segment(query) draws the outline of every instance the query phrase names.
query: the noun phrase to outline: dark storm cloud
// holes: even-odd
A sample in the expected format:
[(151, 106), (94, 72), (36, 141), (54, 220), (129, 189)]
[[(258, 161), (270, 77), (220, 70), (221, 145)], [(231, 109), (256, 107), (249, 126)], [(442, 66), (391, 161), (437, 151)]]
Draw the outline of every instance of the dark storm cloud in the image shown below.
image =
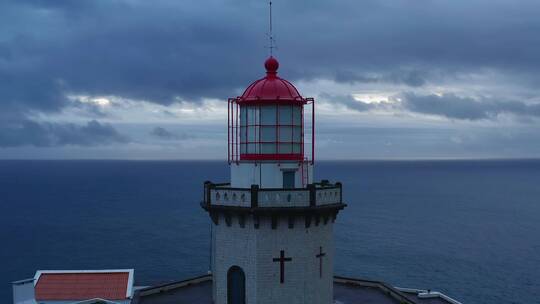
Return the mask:
[[(86, 0), (74, 1), (15, 0), (0, 2), (0, 111), (20, 118), (20, 139), (2, 135), (0, 145), (17, 141), (39, 145), (60, 144), (67, 135), (50, 141), (38, 134), (82, 133), (84, 127), (36, 123), (27, 118), (29, 113), (59, 111), (69, 103), (66, 95), (115, 96), (166, 104), (181, 100), (197, 101), (205, 97), (224, 98), (237, 95), (253, 79), (263, 75), (262, 62), (266, 56), (267, 4), (263, 1), (188, 1)], [(485, 68), (511, 76), (522, 85), (537, 89), (540, 84), (540, 21), (536, 13), (540, 10), (540, 2), (533, 0), (514, 2), (493, 0), (459, 1), (352, 1), (274, 1), (274, 27), (279, 48), (277, 54), (281, 63), (280, 73), (291, 80), (323, 78), (344, 82), (389, 83), (420, 87), (439, 77), (452, 77), (461, 73), (473, 73)], [(514, 103), (493, 103), (487, 106), (468, 99), (455, 100), (449, 105), (451, 96), (440, 102), (432, 96), (430, 100), (412, 97), (407, 105), (410, 110), (463, 119), (485, 118), (504, 112), (529, 115), (536, 108)], [(363, 111), (369, 106), (344, 98), (341, 104)]]
[(130, 141), (127, 137), (119, 133), (111, 126), (107, 124), (102, 124), (95, 120), (90, 121), (84, 125), (78, 125), (70, 123), (40, 123), (23, 118), (18, 120), (4, 121), (0, 122), (0, 147), (34, 146), (45, 147), (63, 146), (67, 145), (90, 146), (103, 145), (115, 143), (124, 143)]
[(355, 100), (352, 95), (335, 95), (325, 93), (318, 95), (321, 99), (329, 103), (341, 105), (347, 108), (355, 111), (362, 112), (370, 110), (376, 107), (372, 104), (362, 102)]
[(537, 129), (529, 128), (520, 128), (490, 127), (462, 128), (458, 125), (451, 125), (443, 128), (377, 127), (367, 127), (335, 126), (335, 124), (322, 124), (319, 128), (318, 143), (330, 142), (326, 145), (319, 145), (319, 157), (339, 159), (376, 158), (439, 158), (504, 157), (538, 157), (540, 153), (540, 133)]
[(157, 138), (164, 140), (182, 140), (191, 139), (195, 137), (193, 135), (189, 135), (185, 133), (177, 134), (166, 129), (162, 127), (156, 127), (151, 130), (149, 134), (154, 137)]
[(150, 135), (163, 139), (167, 139), (168, 140), (173, 139), (177, 139), (177, 137), (176, 135), (161, 127), (155, 127), (155, 128), (151, 130)]
[[(42, 110), (62, 107), (65, 103), (64, 94), (116, 95), (168, 104), (179, 98), (195, 100), (205, 96), (223, 98), (232, 95), (262, 73), (262, 62), (265, 56), (266, 2), (224, 1), (210, 0), (203, 6), (200, 1), (18, 1), (0, 3), (1, 18), (0, 25), (0, 102), (17, 104)], [(283, 73), (293, 79), (324, 77), (346, 82), (355, 81), (396, 82), (418, 87), (429, 81), (429, 69), (441, 69), (450, 75), (458, 70), (467, 72), (484, 67), (537, 74), (540, 64), (540, 22), (535, 13), (540, 10), (540, 3), (536, 1), (521, 1), (517, 4), (496, 1), (440, 2), (412, 1), (350, 1), (279, 1), (275, 3), (275, 27)]]
[(401, 70), (396, 72), (392, 72), (380, 75), (359, 74), (352, 71), (346, 70), (336, 70), (333, 80), (337, 82), (348, 83), (387, 83), (404, 84), (413, 87), (420, 87), (426, 83), (425, 76), (420, 71), (416, 70), (411, 71)]
[(477, 120), (482, 119), (493, 119), (502, 114), (507, 114), (540, 117), (540, 104), (529, 104), (517, 101), (505, 101), (488, 98), (473, 99), (460, 97), (453, 94), (433, 95), (418, 95), (411, 93), (407, 93), (402, 96), (403, 101), (402, 104), (407, 110), (415, 112), (442, 116), (453, 119)]
[(423, 95), (412, 93), (406, 93), (391, 97), (394, 102), (381, 102), (369, 103), (356, 100), (352, 95), (335, 95), (325, 93), (318, 95), (322, 100), (331, 104), (344, 106), (348, 109), (360, 112), (372, 110), (380, 110), (397, 111), (404, 110), (417, 113), (440, 116), (451, 119), (466, 120), (477, 120), (486, 119), (493, 120), (504, 114), (508, 114), (527, 117), (536, 117), (540, 118), (540, 104), (531, 104), (518, 101), (500, 100), (489, 98), (478, 98), (476, 99), (458, 96), (454, 94), (447, 94), (437, 95), (433, 94)]

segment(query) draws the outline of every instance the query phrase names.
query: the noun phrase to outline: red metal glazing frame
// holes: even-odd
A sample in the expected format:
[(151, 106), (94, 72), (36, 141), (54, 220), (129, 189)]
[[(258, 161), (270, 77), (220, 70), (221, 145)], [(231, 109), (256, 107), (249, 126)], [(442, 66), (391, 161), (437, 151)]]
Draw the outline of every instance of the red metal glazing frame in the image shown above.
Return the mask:
[(238, 103), (235, 103), (236, 113), (235, 115), (236, 119), (236, 124), (235, 122), (236, 128), (236, 162), (238, 162), (238, 155), (242, 154), (241, 153), (241, 151), (239, 151), (240, 146), (239, 139), (240, 132), (239, 119), (239, 107)]
[(238, 123), (239, 117), (238, 116), (239, 107), (237, 103), (237, 99), (233, 98), (229, 98), (228, 101), (228, 141), (227, 145), (228, 157), (228, 163), (237, 162), (239, 161), (239, 128)]
[(283, 160), (289, 160), (302, 161), (303, 157), (302, 155), (297, 153), (297, 154), (292, 153), (288, 154), (281, 153), (281, 154), (276, 153), (274, 154), (241, 154), (241, 160), (278, 160), (276, 161)]
[[(276, 113), (276, 120), (275, 124), (276, 134), (276, 143), (275, 141), (276, 149), (276, 154), (279, 154), (280, 150), (279, 131), (280, 133), (279, 116), (279, 105), (275, 105)], [(260, 110), (260, 106), (259, 104), (259, 108)], [(292, 106), (291, 107), (292, 109)]]
[(312, 139), (311, 146), (312, 144), (311, 162), (312, 166), (314, 164), (315, 154), (315, 102), (313, 98), (308, 98), (310, 101), (312, 105)]
[(298, 99), (293, 100), (289, 99), (283, 99), (269, 100), (265, 99), (249, 100), (241, 100), (238, 98), (231, 98), (235, 100), (236, 100), (238, 104), (247, 106), (250, 105), (269, 105), (273, 104), (286, 105), (295, 105), (302, 106), (306, 104), (306, 100), (308, 100), (312, 98)]
[[(236, 162), (237, 163), (242, 160), (251, 161), (255, 161), (259, 160), (263, 161), (273, 160), (277, 161), (286, 160), (291, 161), (310, 162), (314, 165), (315, 125), (315, 107), (313, 98), (306, 98), (301, 100), (283, 100), (242, 102), (237, 98), (228, 98), (228, 145), (227, 149), (228, 157), (228, 163)], [(285, 124), (281, 125), (279, 122), (279, 105), (301, 106), (301, 121), (300, 125), (290, 124)], [(258, 120), (253, 124), (247, 124), (248, 114), (246, 111), (245, 143), (241, 142), (241, 136), (240, 119), (241, 113), (240, 104), (243, 106), (258, 106), (259, 111)], [(304, 106), (312, 104), (311, 127), (311, 157), (305, 157), (305, 120)], [(276, 125), (263, 125), (261, 118), (261, 105), (276, 105)], [(276, 128), (276, 141), (261, 141), (261, 131), (263, 126), (272, 126)], [(291, 141), (283, 142), (279, 142), (279, 131), (281, 126), (286, 126), (291, 127)], [(279, 153), (279, 145), (285, 143), (290, 144), (293, 150), (295, 144), (300, 144), (300, 153)], [(261, 143), (272, 143), (276, 144), (276, 153), (266, 154), (261, 153)], [(258, 127), (258, 138), (253, 142), (248, 141), (248, 127)], [(258, 144), (258, 153), (243, 153), (241, 149), (244, 144), (247, 152), (248, 144)], [(300, 126), (300, 142), (294, 140), (295, 128)], [(291, 121), (294, 121), (294, 110), (291, 110)]]
[(229, 97), (227, 107), (228, 108), (227, 115), (227, 158), (229, 165), (231, 162), (230, 143), (230, 108), (231, 100)]

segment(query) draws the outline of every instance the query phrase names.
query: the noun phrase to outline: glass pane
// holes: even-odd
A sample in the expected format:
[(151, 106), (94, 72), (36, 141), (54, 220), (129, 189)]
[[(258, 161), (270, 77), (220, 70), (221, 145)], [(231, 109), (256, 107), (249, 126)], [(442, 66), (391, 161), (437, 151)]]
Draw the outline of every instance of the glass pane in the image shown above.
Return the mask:
[(290, 125), (292, 124), (292, 106), (288, 105), (284, 106), (285, 105), (280, 105), (279, 108), (279, 124), (283, 124)]
[(293, 144), (293, 153), (297, 154), (301, 153), (301, 144)]
[(264, 105), (266, 106), (261, 106), (261, 124), (266, 125), (276, 125), (276, 109), (275, 105), (269, 106), (271, 105)]
[(247, 117), (248, 123), (249, 125), (253, 125), (258, 124), (259, 118), (259, 110), (258, 106), (249, 106), (247, 112)]
[[(246, 106), (241, 106), (240, 109), (240, 124), (241, 126), (245, 126), (246, 124), (247, 111)], [(236, 114), (236, 109), (233, 108), (233, 119)]]
[(292, 152), (292, 144), (288, 143), (280, 143), (279, 146), (279, 153), (282, 154), (291, 154)]
[(301, 127), (293, 127), (293, 141), (296, 142), (301, 142)]
[(257, 148), (257, 144), (253, 143), (249, 143), (251, 144), (247, 144), (247, 153), (249, 154), (253, 154), (258, 153)]
[(273, 126), (269, 127), (267, 126), (263, 126), (265, 127), (261, 127), (261, 141), (264, 142), (275, 142), (276, 140), (276, 128)]
[(293, 106), (293, 124), (299, 126), (301, 126), (301, 112), (302, 108), (299, 106)]
[(284, 126), (280, 126), (279, 129), (279, 142), (291, 142), (292, 140), (292, 127)]
[(259, 133), (259, 127), (255, 126), (249, 126), (248, 128), (247, 126), (248, 134), (248, 142), (256, 142), (258, 141)]
[(276, 154), (276, 144), (270, 144), (265, 143), (261, 144), (261, 154)]
[(246, 152), (246, 144), (240, 144), (240, 153), (245, 154)]
[(254, 126), (250, 126), (249, 128), (248, 126), (248, 141), (251, 142), (257, 142), (259, 137), (259, 128)]
[[(246, 127), (240, 127), (240, 131), (239, 129), (240, 135), (239, 133), (240, 137), (240, 142), (246, 142)], [(235, 130), (234, 130), (235, 132), (237, 131)]]

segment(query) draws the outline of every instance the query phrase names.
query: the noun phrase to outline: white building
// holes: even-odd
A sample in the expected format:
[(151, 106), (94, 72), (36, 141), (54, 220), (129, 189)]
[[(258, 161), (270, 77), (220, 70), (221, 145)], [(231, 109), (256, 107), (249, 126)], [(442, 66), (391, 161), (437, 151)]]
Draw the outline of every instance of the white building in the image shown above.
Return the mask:
[(328, 304), (333, 303), (333, 224), (338, 212), (346, 206), (342, 201), (340, 183), (331, 184), (326, 181), (313, 183), (314, 120), (314, 98), (304, 98), (290, 82), (277, 76), (278, 61), (272, 56), (265, 61), (266, 76), (252, 83), (241, 96), (229, 99), (228, 156), (231, 173), (231, 182), (226, 184), (205, 183), (205, 198), (202, 205), (213, 221), (212, 246), (213, 299), (215, 304), (258, 303), (299, 303)]
[(126, 304), (130, 303), (134, 292), (133, 284), (134, 280), (134, 269), (114, 269), (110, 270), (38, 270), (33, 278), (19, 281), (12, 283), (13, 289), (13, 304), (54, 304), (77, 303), (83, 304), (98, 303), (111, 303)]

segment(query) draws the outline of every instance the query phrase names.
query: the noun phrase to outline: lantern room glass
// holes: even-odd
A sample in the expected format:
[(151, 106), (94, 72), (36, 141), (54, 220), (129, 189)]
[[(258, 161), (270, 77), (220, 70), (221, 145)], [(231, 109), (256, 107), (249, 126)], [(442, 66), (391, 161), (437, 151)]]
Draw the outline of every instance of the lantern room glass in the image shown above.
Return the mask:
[(279, 105), (274, 104), (272, 105), (240, 105), (240, 154), (302, 154), (302, 105), (287, 104)]

